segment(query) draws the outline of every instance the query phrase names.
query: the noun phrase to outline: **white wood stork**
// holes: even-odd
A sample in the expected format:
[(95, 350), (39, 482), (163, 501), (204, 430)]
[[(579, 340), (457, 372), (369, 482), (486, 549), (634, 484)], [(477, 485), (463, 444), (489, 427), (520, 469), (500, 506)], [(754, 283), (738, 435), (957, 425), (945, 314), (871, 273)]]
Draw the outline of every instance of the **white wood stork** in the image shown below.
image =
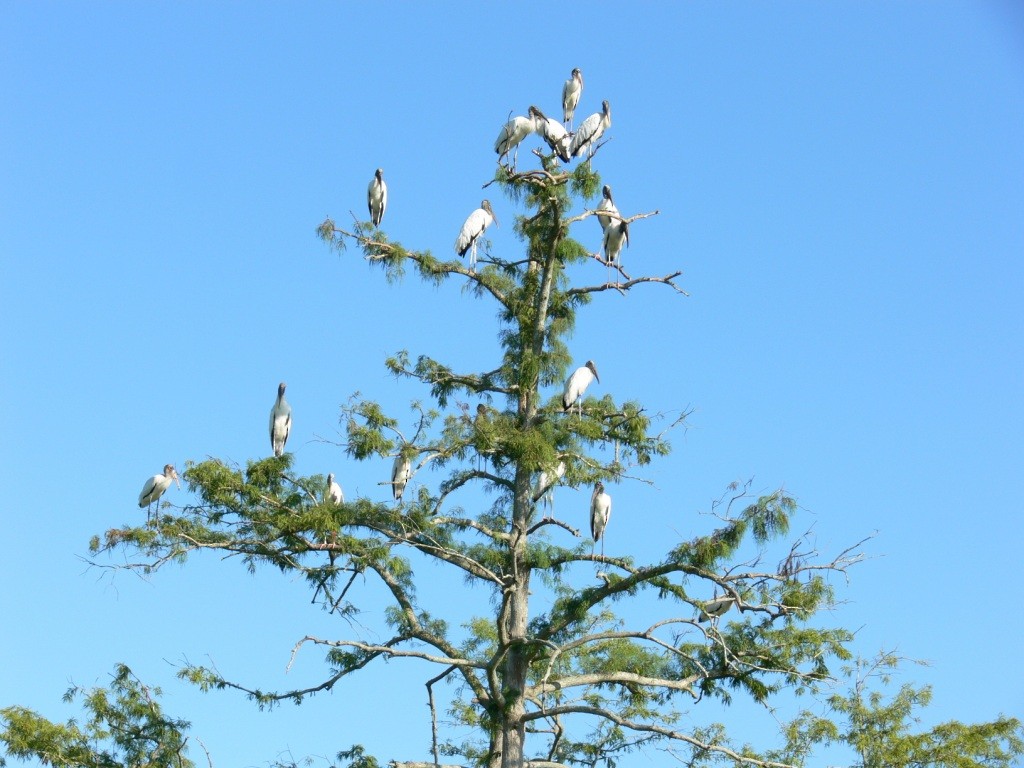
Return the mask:
[(279, 384), (277, 398), (271, 410), (269, 425), (271, 442), (274, 455), (278, 457), (282, 455), (292, 426), (292, 410), (284, 397), (286, 385), (283, 381)]
[(553, 508), (553, 491), (558, 482), (564, 475), (566, 471), (566, 466), (565, 462), (560, 460), (552, 471), (545, 469), (540, 473), (533, 498), (534, 503), (541, 502), (546, 509), (544, 517), (547, 518), (550, 512)]
[(726, 595), (712, 599), (704, 603), (700, 610), (699, 622), (717, 619), (726, 613), (732, 606), (735, 602), (735, 598), (730, 595)]
[(570, 154), (574, 157), (578, 157), (585, 151), (590, 152), (593, 146), (603, 134), (611, 126), (611, 114), (609, 102), (606, 100), (602, 102), (602, 112), (593, 114), (586, 118), (574, 134), (570, 146)]
[(580, 416), (582, 411), (582, 397), (589, 384), (595, 379), (599, 382), (599, 376), (593, 361), (588, 360), (584, 366), (577, 368), (567, 380), (564, 388), (562, 402), (564, 411), (568, 412), (579, 401)]
[(568, 163), (571, 158), (569, 154), (569, 147), (571, 136), (560, 122), (547, 116), (538, 108), (532, 105), (529, 110), (534, 114), (536, 123), (536, 130), (552, 150), (563, 162)]
[(333, 502), (335, 504), (344, 504), (344, 495), (341, 486), (336, 482), (334, 473), (329, 473), (327, 479), (327, 492), (325, 497), (325, 501)]
[(628, 246), (628, 223), (623, 220), (613, 220), (605, 230), (603, 245), (606, 262), (611, 265), (618, 261), (619, 257), (624, 246)]
[(162, 474), (154, 475), (145, 482), (139, 497), (138, 504), (140, 508), (147, 507), (147, 521), (151, 516), (151, 508), (170, 486), (173, 481), (181, 488), (180, 480), (175, 468), (172, 464), (166, 464)]
[(484, 199), (481, 203), (481, 207), (473, 211), (465, 221), (455, 242), (455, 249), (459, 256), (465, 256), (468, 250), (470, 254), (470, 271), (474, 272), (477, 259), (477, 241), (492, 222), (498, 223), (497, 219), (488, 200)]
[(574, 68), (571, 73), (571, 77), (564, 83), (562, 91), (563, 122), (572, 124), (575, 109), (579, 101), (583, 87), (583, 80), (580, 68)]
[(378, 168), (373, 179), (368, 186), (367, 195), (367, 202), (372, 224), (376, 227), (379, 227), (386, 209), (388, 196), (387, 186), (383, 179), (383, 172), (381, 168)]
[(391, 482), (395, 501), (400, 502), (407, 484), (411, 477), (411, 459), (403, 453), (399, 453), (395, 458), (392, 469), (391, 478)]
[(501, 129), (494, 145), (494, 149), (497, 154), (499, 164), (512, 150), (516, 150), (510, 167), (515, 167), (517, 156), (517, 147), (527, 136), (536, 131), (537, 127), (535, 116), (531, 110), (528, 117), (518, 116), (511, 118)]
[(614, 203), (610, 186), (604, 185), (602, 192), (602, 199), (596, 208), (596, 212), (597, 219), (601, 226), (603, 231), (607, 231), (609, 224), (618, 220), (608, 215), (609, 212), (619, 216), (619, 211)]
[(590, 521), (592, 538), (595, 543), (602, 539), (605, 530), (610, 519), (611, 511), (611, 497), (606, 493), (602, 482), (598, 482), (595, 486), (592, 496)]

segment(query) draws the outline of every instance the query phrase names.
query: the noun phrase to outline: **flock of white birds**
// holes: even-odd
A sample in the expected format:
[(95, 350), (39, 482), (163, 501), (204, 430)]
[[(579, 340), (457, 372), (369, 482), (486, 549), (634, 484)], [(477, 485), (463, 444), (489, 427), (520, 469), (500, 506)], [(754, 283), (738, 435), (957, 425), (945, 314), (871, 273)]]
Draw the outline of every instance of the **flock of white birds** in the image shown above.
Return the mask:
[[(608, 100), (602, 101), (602, 110), (587, 117), (575, 130), (571, 130), (575, 111), (583, 91), (583, 76), (576, 67), (562, 89), (563, 122), (548, 118), (537, 106), (529, 106), (528, 117), (514, 116), (502, 128), (494, 145), (499, 164), (513, 153), (508, 169), (514, 171), (518, 145), (531, 134), (538, 134), (558, 158), (566, 162), (587, 153), (588, 159), (596, 148), (596, 144), (611, 124), (611, 112)], [(603, 232), (603, 245), (606, 263), (614, 264), (624, 245), (628, 245), (628, 221), (621, 216), (613, 200), (611, 188), (605, 184), (602, 190), (602, 198), (594, 212)], [(466, 219), (455, 242), (455, 250), (461, 258), (470, 253), (470, 272), (474, 272), (477, 259), (477, 242), (496, 217), (489, 201), (485, 199)], [(282, 456), (292, 427), (292, 410), (285, 398), (286, 384), (282, 382), (270, 413), (269, 428), (271, 446), (274, 456)], [(594, 362), (589, 360), (571, 374), (565, 383), (562, 400), (563, 411), (570, 414), (574, 407), (582, 419), (582, 397), (593, 380), (600, 381)], [(602, 540), (611, 515), (611, 498), (599, 481), (593, 491), (590, 509), (590, 529), (594, 543)], [(174, 481), (181, 487), (177, 470), (168, 463), (163, 472), (148, 479), (139, 495), (139, 507), (148, 507), (147, 520), (153, 507)], [(367, 189), (367, 205), (371, 223), (375, 228), (381, 225), (388, 204), (388, 189), (383, 177), (383, 170), (378, 168)], [(395, 457), (390, 480), (394, 500), (399, 503), (413, 474), (413, 451), (404, 446)], [(533, 500), (551, 508), (554, 488), (567, 471), (563, 460), (540, 473)], [(341, 505), (345, 502), (342, 489), (332, 472), (327, 478), (323, 502)], [(715, 618), (727, 610), (731, 602), (713, 602), (705, 606), (705, 616)]]

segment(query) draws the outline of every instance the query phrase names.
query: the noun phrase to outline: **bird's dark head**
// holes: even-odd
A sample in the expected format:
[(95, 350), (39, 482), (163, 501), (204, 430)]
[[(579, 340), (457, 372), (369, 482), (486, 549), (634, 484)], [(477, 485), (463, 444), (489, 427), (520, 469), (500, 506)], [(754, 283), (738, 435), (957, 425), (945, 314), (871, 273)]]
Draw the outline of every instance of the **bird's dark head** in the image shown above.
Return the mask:
[(329, 473), (327, 479), (327, 483), (329, 487), (334, 481), (335, 477), (333, 473)]
[(595, 496), (604, 492), (604, 487), (603, 482), (599, 481), (595, 484), (594, 494)]
[(173, 479), (177, 485), (180, 490), (181, 486), (179, 476), (175, 468), (172, 464), (167, 464), (164, 468), (163, 476)]
[(279, 397), (283, 397), (285, 393), (286, 387), (286, 383), (282, 381), (279, 385), (278, 390), (278, 395)]
[(610, 116), (610, 103), (605, 99), (602, 103), (603, 112), (606, 116)]
[(481, 208), (487, 212), (492, 218), (495, 224), (498, 225), (498, 220), (490, 204), (489, 200), (485, 199), (481, 203)]
[(588, 360), (585, 367), (587, 367), (593, 374), (596, 380), (600, 382), (599, 376), (597, 371), (596, 366), (592, 360)]
[(609, 201), (609, 202), (613, 202), (612, 197), (612, 191), (609, 185), (604, 185), (602, 192), (603, 197)]
[(381, 168), (377, 168), (379, 169), (376, 169), (375, 176), (378, 181), (382, 181), (383, 179), (383, 172)]
[(580, 68), (574, 68), (571, 73), (572, 77), (578, 81), (582, 84), (582, 74)]

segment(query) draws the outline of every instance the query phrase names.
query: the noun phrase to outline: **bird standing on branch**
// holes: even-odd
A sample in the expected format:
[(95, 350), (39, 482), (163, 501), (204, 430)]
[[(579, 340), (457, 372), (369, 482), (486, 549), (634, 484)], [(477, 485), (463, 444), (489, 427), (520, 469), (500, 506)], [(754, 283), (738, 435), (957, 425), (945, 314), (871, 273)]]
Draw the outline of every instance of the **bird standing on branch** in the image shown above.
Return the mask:
[(569, 123), (571, 127), (575, 109), (579, 101), (583, 87), (583, 80), (580, 68), (574, 68), (571, 73), (571, 77), (564, 83), (562, 92), (563, 122)]
[(368, 208), (373, 226), (379, 227), (386, 209), (388, 192), (386, 184), (383, 179), (383, 172), (381, 168), (378, 168), (373, 179), (368, 186), (367, 197)]
[(576, 369), (566, 382), (562, 397), (563, 410), (567, 412), (579, 401), (580, 416), (582, 413), (582, 396), (589, 385), (595, 379), (600, 382), (596, 366), (592, 360), (588, 360), (585, 365)]
[(270, 414), (270, 436), (273, 452), (276, 457), (280, 457), (283, 453), (290, 431), (292, 423), (292, 410), (284, 397), (286, 385), (283, 381), (279, 385), (277, 398)]
[(172, 463), (164, 466), (163, 474), (156, 474), (147, 480), (139, 496), (138, 504), (140, 508), (147, 507), (147, 521), (151, 516), (151, 507), (163, 494), (170, 486), (172, 482), (176, 483), (180, 490), (181, 485), (178, 474)]
[(463, 224), (455, 244), (455, 249), (459, 256), (465, 256), (470, 251), (470, 271), (474, 272), (477, 259), (477, 242), (491, 223), (498, 224), (497, 219), (488, 200), (484, 199), (481, 203), (481, 207), (473, 211)]

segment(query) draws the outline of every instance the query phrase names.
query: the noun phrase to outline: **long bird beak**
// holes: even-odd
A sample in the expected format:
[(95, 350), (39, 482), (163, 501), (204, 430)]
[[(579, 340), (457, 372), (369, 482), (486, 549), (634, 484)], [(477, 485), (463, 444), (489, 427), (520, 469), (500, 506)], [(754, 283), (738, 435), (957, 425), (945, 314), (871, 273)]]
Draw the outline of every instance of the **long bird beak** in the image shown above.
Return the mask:
[(181, 483), (179, 477), (179, 476), (175, 470), (173, 477), (177, 486), (177, 487), (180, 491), (181, 488)]

